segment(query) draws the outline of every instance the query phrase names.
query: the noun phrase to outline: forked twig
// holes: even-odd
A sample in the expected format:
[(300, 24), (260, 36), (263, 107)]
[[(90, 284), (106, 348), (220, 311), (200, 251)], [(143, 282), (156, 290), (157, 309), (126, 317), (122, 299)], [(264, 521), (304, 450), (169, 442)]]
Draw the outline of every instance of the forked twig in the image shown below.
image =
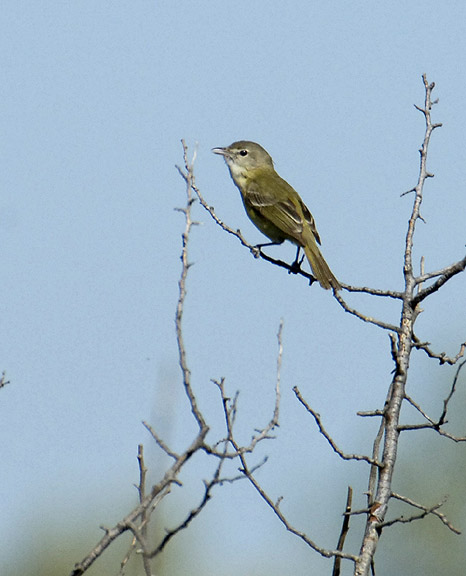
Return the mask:
[(447, 518), (446, 515), (437, 510), (444, 505), (447, 499), (446, 496), (441, 502), (429, 507), (422, 505), (409, 498), (396, 493), (392, 493), (392, 498), (399, 500), (415, 508), (422, 510), (420, 514), (411, 516), (406, 518), (402, 516), (383, 523), (382, 527), (387, 527), (399, 523), (409, 523), (423, 518), (429, 515), (433, 515), (440, 519), (443, 524), (450, 530), (459, 536), (462, 532), (453, 525)]

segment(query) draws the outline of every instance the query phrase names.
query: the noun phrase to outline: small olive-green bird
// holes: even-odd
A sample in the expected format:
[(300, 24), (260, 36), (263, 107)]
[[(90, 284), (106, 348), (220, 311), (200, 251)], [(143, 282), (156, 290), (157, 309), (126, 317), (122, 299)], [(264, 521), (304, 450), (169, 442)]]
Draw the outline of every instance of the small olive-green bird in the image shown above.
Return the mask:
[(319, 250), (320, 240), (313, 217), (297, 192), (283, 179), (275, 171), (272, 158), (264, 148), (256, 143), (248, 141), (238, 141), (225, 148), (213, 148), (212, 151), (223, 156), (235, 184), (239, 189), (247, 215), (259, 230), (271, 240), (271, 244), (281, 244), (287, 239), (299, 247), (295, 262), (299, 266), (298, 261), (299, 249), (303, 249), (310, 264), (313, 274), (324, 289), (339, 290), (341, 287)]

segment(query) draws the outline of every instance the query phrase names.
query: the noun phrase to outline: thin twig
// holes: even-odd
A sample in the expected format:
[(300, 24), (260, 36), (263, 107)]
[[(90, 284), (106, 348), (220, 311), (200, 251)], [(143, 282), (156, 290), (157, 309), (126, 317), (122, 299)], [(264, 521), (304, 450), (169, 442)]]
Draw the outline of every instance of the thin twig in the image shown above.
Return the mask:
[(387, 297), (395, 299), (403, 299), (403, 293), (398, 291), (390, 290), (377, 289), (368, 287), (359, 287), (346, 284), (340, 282), (342, 288), (349, 292), (360, 293), (364, 293), (376, 296)]
[(372, 317), (365, 315), (353, 308), (348, 305), (342, 297), (340, 293), (335, 291), (334, 294), (335, 299), (336, 299), (345, 311), (357, 317), (365, 322), (370, 323), (384, 329), (394, 332), (399, 333), (401, 329), (394, 325), (380, 321)]
[[(151, 576), (151, 568), (150, 561), (147, 555), (147, 530), (150, 517), (147, 507), (142, 513), (140, 519), (141, 519), (140, 532), (140, 540), (142, 544), (143, 562), (143, 566), (146, 576)], [(146, 496), (146, 483), (147, 469), (144, 460), (144, 452), (143, 445), (139, 443), (138, 450), (138, 457), (137, 455), (139, 470), (139, 483), (137, 487), (140, 505), (143, 502)]]
[(185, 171), (178, 169), (186, 184), (186, 188), (187, 202), (186, 207), (179, 210), (185, 214), (185, 230), (182, 236), (182, 253), (181, 257), (182, 265), (182, 270), (179, 282), (179, 295), (177, 304), (175, 325), (179, 356), (179, 364), (182, 371), (184, 388), (190, 404), (192, 413), (198, 424), (200, 430), (204, 431), (207, 427), (203, 417), (198, 407), (191, 383), (191, 373), (188, 367), (182, 329), (182, 321), (186, 291), (186, 281), (188, 272), (190, 265), (188, 259), (188, 242), (189, 236), (193, 223), (191, 216), (191, 209), (194, 199), (191, 192), (194, 185), (194, 178), (193, 167), (195, 156), (194, 154), (191, 164), (188, 159), (188, 150), (184, 140), (182, 140), (184, 164)]
[(125, 571), (127, 564), (129, 561), (135, 549), (137, 542), (137, 540), (135, 536), (133, 536), (129, 547), (127, 552), (120, 563), (120, 569), (118, 573), (118, 576), (124, 576)]
[(465, 360), (459, 364), (456, 371), (452, 384), (450, 391), (446, 399), (445, 397), (443, 410), (438, 421), (438, 425), (441, 426), (445, 422), (449, 403), (455, 392), (461, 370), (466, 363), (466, 360)]
[(277, 364), (276, 375), (275, 398), (275, 404), (273, 416), (271, 423), (275, 426), (278, 426), (279, 420), (279, 411), (281, 395), (280, 388), (281, 378), (281, 374), (283, 351), (283, 346), (282, 337), (284, 321), (281, 319), (277, 335), (278, 347)]
[(191, 375), (187, 362), (182, 332), (182, 321), (186, 292), (186, 281), (189, 268), (187, 249), (189, 234), (194, 223), (191, 218), (191, 207), (194, 200), (191, 194), (191, 184), (194, 178), (192, 168), (187, 158), (187, 149), (183, 141), (185, 172), (180, 170), (186, 183), (186, 191), (187, 197), (186, 208), (179, 210), (185, 214), (185, 228), (182, 238), (182, 269), (179, 282), (179, 294), (176, 311), (176, 330), (179, 353), (179, 363), (182, 373), (182, 379), (185, 392), (188, 398), (192, 413), (199, 427), (198, 434), (184, 452), (178, 455), (171, 451), (150, 427), (147, 427), (160, 447), (175, 460), (171, 467), (166, 471), (162, 479), (157, 484), (153, 485), (149, 493), (140, 499), (139, 504), (125, 517), (113, 527), (104, 529), (105, 534), (81, 562), (77, 563), (70, 576), (80, 576), (99, 558), (115, 539), (125, 532), (131, 531), (140, 544), (146, 556), (145, 543), (141, 527), (145, 527), (152, 511), (161, 499), (169, 493), (171, 485), (180, 483), (177, 477), (182, 468), (195, 452), (202, 450), (205, 438), (209, 430), (199, 409), (196, 400), (191, 384)]
[(405, 394), (405, 398), (407, 402), (413, 406), (427, 421), (433, 425), (435, 425), (435, 424), (434, 420), (429, 417), (425, 411), (421, 408), (419, 404), (418, 404), (407, 394)]
[[(283, 327), (283, 320), (281, 320), (277, 335), (278, 346), (277, 365), (275, 388), (275, 402), (273, 414), (271, 419), (264, 428), (257, 430), (257, 433), (252, 436), (251, 441), (248, 445), (239, 447), (232, 452), (225, 451), (219, 452), (213, 446), (205, 444), (203, 448), (205, 452), (224, 459), (232, 459), (236, 458), (241, 454), (252, 453), (258, 443), (266, 439), (273, 439), (270, 433), (274, 428), (279, 426), (279, 412), (281, 396), (280, 386), (283, 349), (282, 337)], [(212, 380), (219, 390), (221, 396), (224, 412), (225, 421), (227, 430), (232, 430), (236, 413), (238, 396), (237, 394), (232, 402), (225, 390), (224, 379), (217, 380)], [(229, 436), (226, 440), (230, 440)]]
[(430, 279), (445, 275), (451, 268), (454, 264), (445, 267), (436, 271), (428, 272), (430, 273), (424, 273), (421, 269), (421, 274), (417, 277), (415, 279), (416, 284), (421, 284)]
[[(227, 428), (227, 439), (240, 459), (242, 467), (240, 471), (251, 483), (259, 494), (272, 509), (287, 530), (297, 536), (314, 550), (323, 556), (328, 558), (338, 556), (357, 562), (358, 557), (354, 555), (344, 553), (339, 550), (328, 550), (321, 547), (303, 532), (291, 525), (280, 509), (280, 499), (274, 503), (255, 478), (254, 473), (258, 466), (250, 468), (247, 463), (245, 452), (241, 446), (237, 443), (234, 437), (233, 426), (237, 395), (232, 403), (225, 394), (224, 383), (223, 379), (215, 382), (220, 391), (224, 408), (225, 423)], [(283, 351), (282, 340), (282, 327), (283, 323), (281, 322), (277, 337), (279, 346), (277, 359), (276, 396), (276, 402), (273, 416), (268, 425), (259, 434), (258, 438), (262, 438), (267, 437), (269, 431), (274, 427), (278, 425), (280, 392), (280, 384), (281, 360)]]
[(409, 498), (396, 493), (392, 493), (392, 497), (413, 507), (424, 511), (421, 514), (413, 516), (407, 518), (401, 517), (395, 519), (384, 523), (383, 528), (398, 523), (408, 523), (423, 518), (428, 515), (433, 515), (440, 519), (445, 526), (456, 534), (460, 535), (461, 531), (455, 527), (453, 525), (447, 518), (446, 515), (437, 510), (444, 505), (448, 497), (445, 497), (441, 502), (429, 507), (425, 506), (418, 503)]
[[(376, 492), (376, 483), (379, 470), (379, 467), (372, 465), (370, 471), (368, 485), (367, 497), (368, 509), (373, 505), (374, 501), (374, 496)], [(372, 453), (372, 457), (374, 460), (378, 460), (380, 453), (380, 447), (385, 429), (385, 419), (383, 418), (380, 423), (378, 430), (373, 443)], [(382, 410), (382, 416), (384, 413)]]
[(204, 481), (204, 493), (200, 503), (195, 508), (191, 509), (185, 519), (174, 528), (166, 531), (165, 535), (159, 544), (150, 552), (148, 552), (148, 557), (153, 558), (162, 552), (171, 539), (180, 532), (188, 527), (191, 523), (200, 513), (205, 507), (212, 497), (212, 490), (219, 482), (220, 474), (225, 460), (219, 460), (212, 479), (208, 481)]
[(179, 458), (178, 454), (170, 450), (167, 445), (163, 440), (156, 432), (152, 426), (145, 421), (143, 421), (142, 424), (149, 432), (160, 448), (169, 456), (175, 460)]
[(384, 415), (384, 411), (379, 409), (375, 410), (361, 411), (358, 411), (356, 414), (361, 417), (383, 417)]
[(442, 275), (432, 284), (418, 292), (414, 297), (412, 301), (413, 308), (414, 307), (428, 296), (433, 293), (438, 291), (446, 282), (456, 275), (464, 271), (466, 267), (466, 255), (463, 259), (447, 267), (442, 271)]
[(429, 144), (432, 133), (435, 129), (442, 126), (442, 123), (433, 124), (431, 120), (431, 110), (432, 106), (431, 95), (436, 83), (429, 84), (424, 73), (423, 79), (425, 90), (425, 99), (424, 108), (415, 105), (416, 109), (420, 111), (424, 116), (426, 125), (426, 130), (424, 140), (420, 151), (420, 165), (418, 182), (414, 188), (415, 197), (411, 216), (409, 220), (405, 246), (405, 263), (404, 268), (405, 278), (409, 278), (410, 282), (414, 282), (412, 262), (412, 248), (416, 222), (420, 217), (420, 208), (423, 197), (423, 189), (426, 179), (434, 176), (427, 169), (426, 164)]
[(298, 400), (313, 417), (321, 434), (327, 441), (335, 452), (344, 460), (349, 460), (364, 461), (375, 466), (380, 466), (380, 463), (376, 460), (365, 455), (353, 454), (346, 454), (338, 447), (323, 425), (320, 415), (304, 400), (297, 386), (293, 386), (293, 390)]
[(464, 365), (466, 365), (466, 360), (465, 360), (459, 364), (455, 373), (449, 393), (443, 402), (443, 409), (439, 419), (435, 421), (425, 413), (425, 412), (412, 398), (407, 395), (405, 395), (406, 400), (426, 419), (428, 423), (420, 424), (405, 424), (398, 427), (399, 431), (432, 429), (439, 434), (448, 438), (456, 442), (466, 442), (466, 437), (458, 437), (442, 429), (442, 426), (447, 423), (446, 417), (447, 417), (448, 406), (456, 390), (457, 385), (460, 373)]
[[(352, 501), (352, 497), (353, 493), (351, 486), (348, 486), (346, 506), (343, 521), (342, 527), (336, 550), (343, 551), (344, 544), (347, 535), (349, 531), (349, 526), (351, 514)], [(341, 557), (335, 557), (333, 571), (331, 576), (340, 576), (341, 564)]]
[(422, 350), (427, 354), (430, 358), (439, 360), (440, 365), (446, 364), (453, 365), (457, 363), (459, 359), (463, 357), (466, 350), (466, 342), (463, 342), (460, 347), (460, 349), (456, 356), (452, 357), (447, 356), (445, 352), (440, 353), (436, 353), (431, 350), (429, 346), (431, 344), (428, 342), (421, 342), (413, 333), (413, 344), (415, 348)]
[(457, 443), (461, 443), (466, 442), (466, 436), (460, 437), (456, 436), (448, 432), (443, 429), (438, 427), (437, 423), (432, 424), (428, 423), (423, 424), (404, 424), (398, 426), (398, 432), (406, 431), (410, 431), (429, 430), (427, 429), (433, 430), (438, 434), (447, 438)]
[[(249, 480), (259, 494), (272, 510), (284, 526), (286, 530), (295, 535), (299, 538), (315, 551), (324, 557), (328, 558), (335, 557), (339, 557), (350, 560), (356, 563), (360, 559), (356, 555), (345, 553), (339, 550), (329, 550), (320, 546), (303, 532), (299, 530), (290, 523), (281, 510), (280, 507), (281, 497), (275, 503), (258, 482), (252, 472), (248, 467), (245, 456), (241, 453), (240, 458), (242, 465), (242, 471)], [(238, 449), (234, 440), (232, 440), (234, 446)]]

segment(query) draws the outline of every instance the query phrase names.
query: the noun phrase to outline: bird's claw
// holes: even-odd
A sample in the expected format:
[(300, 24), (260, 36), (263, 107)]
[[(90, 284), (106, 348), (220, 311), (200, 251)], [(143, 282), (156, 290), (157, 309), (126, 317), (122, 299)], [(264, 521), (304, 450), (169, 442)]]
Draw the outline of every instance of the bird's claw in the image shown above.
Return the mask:
[(260, 257), (261, 252), (261, 248), (258, 246), (252, 246), (250, 249), (251, 252), (256, 259)]
[(304, 255), (300, 260), (296, 259), (290, 266), (290, 267), (288, 271), (289, 274), (297, 274), (301, 272), (301, 265), (304, 259)]

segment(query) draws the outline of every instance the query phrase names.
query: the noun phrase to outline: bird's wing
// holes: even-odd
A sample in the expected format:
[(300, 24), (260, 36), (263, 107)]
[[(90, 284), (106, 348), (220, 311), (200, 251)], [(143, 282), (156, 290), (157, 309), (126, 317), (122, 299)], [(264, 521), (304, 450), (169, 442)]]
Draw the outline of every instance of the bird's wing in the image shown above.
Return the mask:
[(302, 236), (304, 225), (303, 219), (311, 230), (317, 242), (320, 244), (320, 239), (318, 235), (313, 217), (297, 193), (286, 181), (276, 176), (268, 187), (266, 178), (261, 178), (260, 185), (253, 181), (249, 183), (245, 196), (245, 202), (258, 212), (265, 218), (272, 221), (275, 225), (287, 235), (300, 241)]
[(307, 207), (304, 203), (300, 198), (301, 207), (302, 209), (303, 215), (313, 234), (315, 238), (317, 243), (320, 245), (321, 243), (319, 235), (317, 231), (315, 221), (312, 215)]

